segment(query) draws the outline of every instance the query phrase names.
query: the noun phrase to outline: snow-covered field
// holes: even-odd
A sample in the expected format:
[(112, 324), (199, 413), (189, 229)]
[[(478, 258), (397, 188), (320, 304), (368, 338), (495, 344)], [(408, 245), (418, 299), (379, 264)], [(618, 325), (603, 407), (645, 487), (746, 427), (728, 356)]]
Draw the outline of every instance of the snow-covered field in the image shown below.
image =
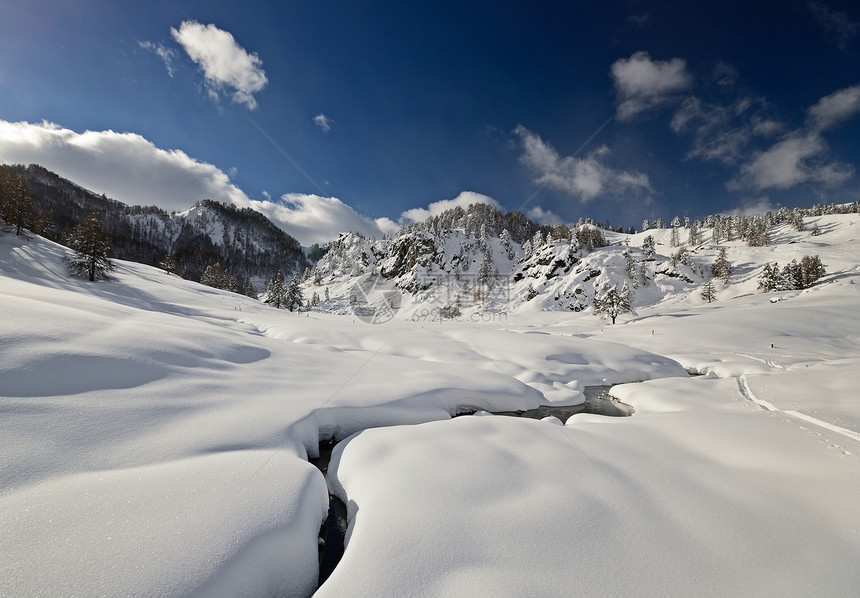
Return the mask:
[[(0, 236), (0, 596), (308, 596), (317, 589), (317, 536), (332, 491), (347, 502), (350, 520), (346, 553), (318, 596), (856, 596), (860, 590), (860, 297), (860, 217), (821, 216), (827, 234), (792, 244), (730, 250), (738, 282), (718, 290), (718, 302), (704, 305), (699, 295), (672, 296), (609, 327), (592, 315), (540, 311), (529, 305), (486, 321), (412, 322), (405, 309), (391, 322), (373, 326), (348, 316), (283, 312), (241, 296), (198, 285), (143, 265), (120, 261), (113, 282), (95, 284), (66, 277), (60, 245)], [(489, 416), (450, 418), (458, 409), (503, 410), (580, 402), (584, 385), (626, 382), (612, 392), (637, 410), (629, 419), (577, 414), (565, 423)], [(829, 274), (810, 290), (765, 294), (754, 293), (756, 269), (765, 260), (784, 262), (804, 254), (820, 254)], [(336, 447), (327, 481), (306, 459), (322, 438), (350, 438)]]

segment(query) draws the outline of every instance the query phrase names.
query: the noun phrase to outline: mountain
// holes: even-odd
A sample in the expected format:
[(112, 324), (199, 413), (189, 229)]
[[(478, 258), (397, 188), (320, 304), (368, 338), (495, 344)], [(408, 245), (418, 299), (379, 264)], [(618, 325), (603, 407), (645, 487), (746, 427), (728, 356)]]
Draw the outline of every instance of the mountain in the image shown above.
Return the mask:
[[(712, 301), (756, 292), (766, 264), (776, 261), (784, 267), (819, 252), (826, 232), (838, 230), (847, 235), (844, 220), (860, 212), (859, 203), (769, 212), (753, 216), (710, 216), (697, 222), (675, 218), (672, 227), (651, 229), (634, 234), (605, 230), (586, 221), (567, 226), (548, 227), (509, 217), (488, 206), (454, 210), (420, 224), (404, 227), (397, 235), (379, 240), (356, 233), (341, 234), (314, 268), (305, 286), (305, 295), (325, 293), (329, 300), (319, 302), (319, 310), (349, 314), (380, 301), (416, 320), (434, 320), (455, 317), (489, 318), (511, 313), (545, 311), (600, 313), (595, 304), (614, 289), (629, 296), (631, 310), (681, 302), (696, 306), (707, 300), (701, 296), (706, 284), (714, 285)], [(728, 281), (713, 280), (712, 267), (723, 250), (734, 270)], [(521, 222), (515, 235), (499, 222)]]
[(167, 253), (172, 255), (182, 276), (198, 282), (209, 264), (219, 263), (240, 281), (250, 281), (258, 287), (280, 269), (289, 275), (303, 272), (309, 264), (298, 241), (279, 228), (263, 215), (249, 208), (242, 209), (210, 200), (198, 201), (188, 211), (169, 213), (154, 206), (130, 206), (87, 190), (38, 165), (12, 167), (26, 176), (37, 209), (52, 213), (55, 238), (61, 240), (66, 232), (91, 211), (97, 211), (110, 235), (115, 258), (156, 266)]

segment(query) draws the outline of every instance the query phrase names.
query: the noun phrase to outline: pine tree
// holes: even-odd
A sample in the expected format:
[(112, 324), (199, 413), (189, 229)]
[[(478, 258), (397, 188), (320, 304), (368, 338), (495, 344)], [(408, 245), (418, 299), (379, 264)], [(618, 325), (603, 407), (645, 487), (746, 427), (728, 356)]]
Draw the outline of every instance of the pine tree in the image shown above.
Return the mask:
[(36, 212), (33, 197), (26, 176), (9, 167), (4, 166), (0, 172), (0, 217), (9, 224), (16, 227), (16, 236), (20, 236), (25, 228), (32, 229)]
[(522, 247), (524, 255), (524, 258), (529, 258), (532, 254), (533, 250), (531, 240), (527, 240), (523, 243)]
[(767, 246), (770, 242), (770, 238), (767, 227), (763, 219), (755, 218), (748, 226), (745, 231), (745, 240), (749, 246)]
[(228, 291), (235, 292), (239, 291), (238, 281), (235, 276), (222, 266), (220, 262), (208, 265), (202, 274), (200, 282), (205, 285), (215, 288)]
[(632, 295), (626, 282), (620, 292), (616, 286), (611, 286), (606, 282), (599, 293), (595, 293), (595, 300), (594, 304), (596, 313), (602, 316), (610, 319), (612, 324), (615, 324), (617, 317), (623, 313), (632, 313)]
[(701, 244), (702, 240), (701, 236), (701, 232), (697, 222), (692, 222), (689, 228), (688, 244), (692, 246), (696, 246)]
[(644, 287), (646, 287), (650, 284), (651, 280), (647, 266), (643, 263), (639, 264), (638, 276), (640, 284)]
[(507, 229), (503, 229), (500, 234), (499, 238), (502, 246), (509, 260), (513, 260), (515, 257), (515, 253), (513, 248), (511, 235)]
[(721, 248), (718, 256), (711, 268), (712, 275), (727, 285), (732, 274), (732, 267), (726, 256), (726, 248)]
[(646, 260), (652, 260), (655, 252), (655, 242), (653, 236), (647, 235), (643, 241), (642, 248), (646, 255)]
[(632, 256), (629, 245), (629, 239), (625, 239), (625, 248), (623, 253), (625, 260), (625, 270), (628, 277), (633, 283), (634, 287), (638, 286), (638, 273), (635, 262)]
[(678, 247), (680, 243), (679, 228), (681, 223), (680, 218), (676, 216), (671, 222), (670, 245), (672, 247)]
[(825, 266), (821, 261), (819, 256), (807, 256), (802, 257), (800, 264), (802, 278), (803, 284), (803, 288), (809, 288), (826, 273)]
[(300, 287), (300, 282), (298, 277), (294, 276), (291, 280), (287, 289), (285, 303), (286, 308), (291, 312), (302, 307), (304, 300), (302, 291)]
[(177, 271), (177, 266), (174, 257), (170, 254), (165, 254), (164, 258), (159, 262), (158, 266), (165, 271), (168, 275), (173, 272)]
[(285, 308), (287, 304), (287, 287), (283, 272), (279, 269), (273, 278), (267, 281), (264, 286), (265, 302), (278, 309)]
[(759, 278), (758, 290), (762, 292), (770, 292), (776, 290), (779, 285), (779, 271), (778, 264), (775, 262), (772, 267), (770, 263), (765, 264), (762, 273)]
[(803, 273), (800, 266), (796, 260), (792, 260), (790, 263), (785, 265), (779, 274), (778, 285), (776, 290), (781, 291), (792, 290), (796, 290), (804, 288)]
[(714, 285), (712, 281), (708, 280), (703, 287), (701, 293), (702, 298), (709, 303), (714, 301), (716, 298), (716, 290)]
[(86, 275), (91, 282), (100, 279), (109, 280), (108, 273), (114, 270), (115, 266), (110, 259), (112, 249), (107, 232), (103, 228), (101, 220), (97, 212), (93, 211), (83, 221), (73, 228), (66, 240), (66, 244), (74, 253), (65, 257), (70, 275), (77, 276)]

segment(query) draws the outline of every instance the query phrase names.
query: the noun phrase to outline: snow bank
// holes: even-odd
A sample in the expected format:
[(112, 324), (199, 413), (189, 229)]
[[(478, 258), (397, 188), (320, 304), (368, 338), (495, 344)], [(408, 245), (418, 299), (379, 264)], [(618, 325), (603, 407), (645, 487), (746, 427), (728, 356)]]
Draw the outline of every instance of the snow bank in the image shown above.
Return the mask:
[(637, 406), (632, 418), (572, 417), (567, 426), (495, 416), (363, 431), (337, 447), (329, 471), (331, 489), (349, 504), (348, 546), (342, 562), (317, 596), (581, 595), (586, 596), (851, 596), (860, 583), (856, 562), (860, 553), (857, 460), (801, 432), (793, 421), (768, 414), (733, 395), (733, 381), (674, 379), (624, 387), (621, 397)]

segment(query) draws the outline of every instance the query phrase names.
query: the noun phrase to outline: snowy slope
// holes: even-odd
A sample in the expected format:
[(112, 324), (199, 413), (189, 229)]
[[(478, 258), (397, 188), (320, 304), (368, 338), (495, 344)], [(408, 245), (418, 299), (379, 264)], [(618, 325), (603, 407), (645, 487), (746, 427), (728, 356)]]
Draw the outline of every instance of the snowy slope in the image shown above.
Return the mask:
[[(612, 328), (590, 314), (519, 307), (494, 319), (412, 320), (419, 300), (382, 325), (369, 325), (357, 316), (279, 311), (245, 297), (197, 285), (143, 265), (120, 261), (114, 281), (94, 284), (65, 276), (62, 247), (43, 240), (0, 239), (0, 595), (91, 596), (308, 596), (317, 588), (317, 533), (328, 506), (325, 478), (304, 460), (322, 438), (344, 438), (329, 469), (328, 487), (346, 499), (351, 516), (347, 551), (320, 596), (580, 595), (853, 596), (860, 585), (860, 501), (860, 408), (857, 397), (860, 345), (858, 270), (857, 216), (821, 216), (826, 234), (764, 248), (729, 247), (738, 282), (719, 290), (719, 301), (705, 305), (696, 294), (667, 292)], [(503, 410), (579, 402), (585, 384), (626, 383), (612, 391), (637, 409), (630, 419), (577, 414), (569, 422), (513, 420), (495, 416), (449, 419), (459, 409)], [(778, 304), (753, 289), (763, 260), (785, 261), (815, 251), (828, 266), (828, 275), (811, 290), (776, 293)], [(697, 249), (709, 261), (717, 248)]]

